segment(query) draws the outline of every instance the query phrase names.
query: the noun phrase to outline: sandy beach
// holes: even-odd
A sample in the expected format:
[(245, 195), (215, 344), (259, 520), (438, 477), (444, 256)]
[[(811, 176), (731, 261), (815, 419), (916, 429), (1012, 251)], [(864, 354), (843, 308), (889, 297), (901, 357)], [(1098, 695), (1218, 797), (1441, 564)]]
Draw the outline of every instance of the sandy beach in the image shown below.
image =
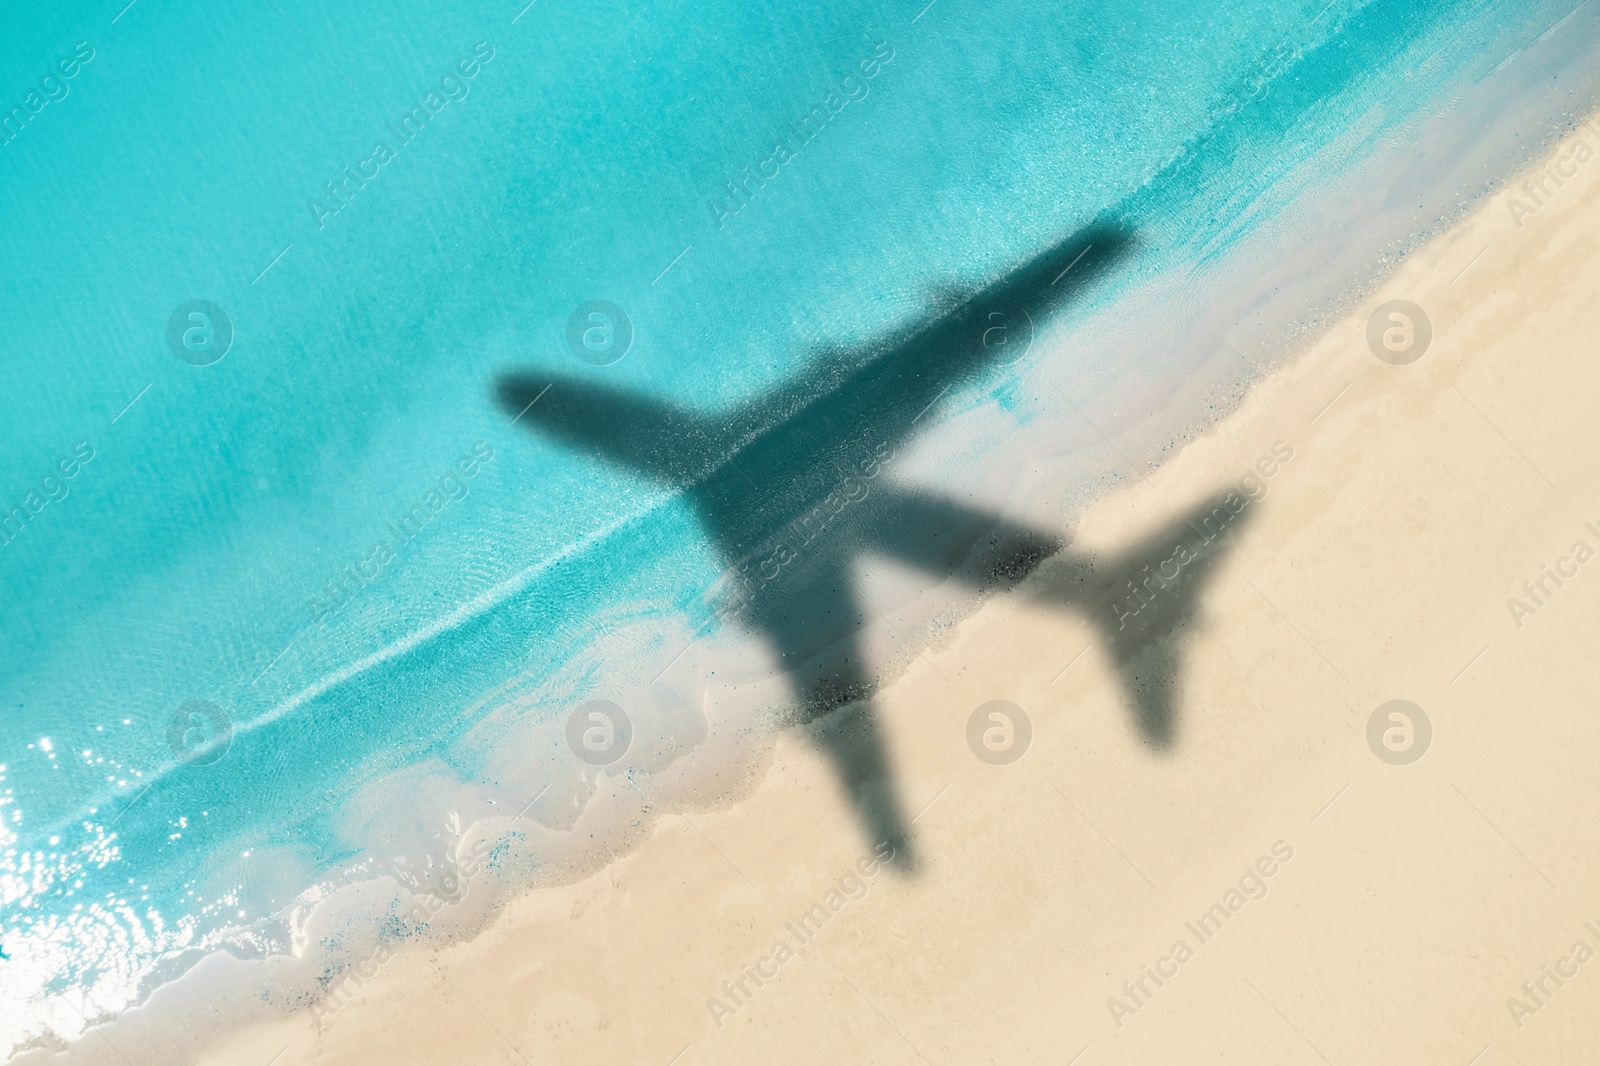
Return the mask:
[[(753, 756), (760, 778), (736, 806), (708, 807), (659, 778), (666, 815), (649, 840), (592, 877), (524, 894), (475, 937), (447, 947), (400, 950), (319, 1006), (216, 1037), (200, 1059), (210, 1066), (391, 1063), (973, 1063), (1326, 1062), (1555, 1063), (1588, 1061), (1600, 1008), (1600, 878), (1587, 815), (1600, 802), (1593, 658), (1600, 593), (1600, 486), (1590, 428), (1600, 372), (1588, 348), (1600, 328), (1599, 133), (1586, 128), (1415, 256), (1292, 364), (1259, 385), (1237, 411), (1165, 464), (1095, 504), (1072, 532), (1071, 551), (1109, 559), (1218, 493), (1239, 492), (1236, 522), (1195, 582), (1197, 612), (1140, 654), (1174, 657), (1172, 741), (1158, 750), (1146, 741), (1099, 629), (1051, 602), (1066, 574), (1054, 560), (967, 620), (878, 699), (919, 861), (911, 872), (860, 833), (830, 768), (799, 731), (785, 732)], [(1020, 759), (984, 761), (967, 742), (974, 709), (999, 699), (1024, 709), (1032, 735)], [(1432, 337), (1414, 362), (1419, 323), (1381, 317), (1373, 337), (1399, 328), (1387, 362), (1369, 344), (1369, 318), (1396, 299), (1423, 309)]]

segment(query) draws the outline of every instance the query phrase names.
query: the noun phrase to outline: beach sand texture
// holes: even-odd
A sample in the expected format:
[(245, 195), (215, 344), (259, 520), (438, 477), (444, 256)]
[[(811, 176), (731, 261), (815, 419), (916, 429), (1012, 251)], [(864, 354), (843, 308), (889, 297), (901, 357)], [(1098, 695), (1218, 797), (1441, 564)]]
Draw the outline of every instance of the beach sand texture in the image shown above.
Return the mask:
[[(1019, 588), (993, 599), (877, 699), (919, 853), (913, 873), (877, 863), (824, 760), (793, 730), (760, 754), (765, 775), (737, 806), (709, 810), (680, 795), (650, 841), (585, 881), (526, 893), (474, 939), (442, 949), (402, 950), (323, 1007), (218, 1038), (203, 1063), (791, 1063), (1555, 1063), (1588, 1061), (1600, 1017), (1600, 877), (1590, 816), (1600, 802), (1595, 635), (1600, 618), (1600, 489), (1592, 411), (1600, 386), (1593, 345), (1600, 332), (1600, 164), (1573, 162), (1573, 145), (1600, 143), (1586, 128), (1547, 158), (1577, 172), (1536, 205), (1515, 184), (1417, 254), (1292, 365), (1260, 384), (1239, 410), (1160, 468), (1093, 505), (1074, 532), (1074, 547), (1109, 557), (1256, 470), (1266, 495), (1245, 505), (1196, 581), (1198, 612), (1142, 654), (1177, 663), (1172, 743), (1159, 751), (1145, 742), (1105, 643), (1083, 617), (1048, 604), (1063, 567), (1047, 562)], [(966, 741), (973, 709), (996, 698), (1015, 702), (1032, 721), (1027, 754), (1006, 766), (980, 761)], [(1399, 298), (1423, 308), (1433, 328), (1426, 354), (1405, 366), (1379, 360), (1366, 339), (1372, 310)], [(1391, 699), (1413, 702), (1427, 719), (1383, 717), (1369, 745), (1369, 718)]]

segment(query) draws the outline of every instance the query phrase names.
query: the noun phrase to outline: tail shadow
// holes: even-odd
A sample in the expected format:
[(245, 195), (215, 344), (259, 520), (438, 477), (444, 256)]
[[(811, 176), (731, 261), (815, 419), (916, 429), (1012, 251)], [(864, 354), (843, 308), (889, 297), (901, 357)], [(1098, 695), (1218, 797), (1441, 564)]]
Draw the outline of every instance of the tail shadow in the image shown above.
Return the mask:
[(1094, 622), (1145, 743), (1157, 750), (1169, 749), (1175, 742), (1182, 647), (1200, 622), (1201, 598), (1220, 564), (1235, 545), (1237, 535), (1254, 517), (1247, 498), (1232, 491), (1211, 497), (1108, 559), (1069, 549), (1040, 567), (1036, 598), (1076, 609)]

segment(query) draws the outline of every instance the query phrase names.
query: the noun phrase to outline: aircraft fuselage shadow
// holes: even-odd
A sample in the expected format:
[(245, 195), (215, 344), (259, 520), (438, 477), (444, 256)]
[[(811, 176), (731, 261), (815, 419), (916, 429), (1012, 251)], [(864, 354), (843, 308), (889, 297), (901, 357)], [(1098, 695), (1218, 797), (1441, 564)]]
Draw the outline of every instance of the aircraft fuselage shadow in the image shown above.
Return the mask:
[[(895, 558), (939, 579), (950, 577), (985, 586), (1012, 586), (1061, 548), (1058, 538), (1011, 523), (1001, 516), (894, 484), (880, 475), (925, 411), (949, 389), (1014, 362), (1046, 318), (1131, 253), (1133, 235), (1113, 225), (1096, 225), (1083, 230), (919, 327), (881, 341), (860, 367), (821, 386), (802, 380), (731, 412), (703, 413), (570, 374), (511, 372), (496, 379), (495, 395), (507, 414), (542, 435), (672, 486), (684, 495), (732, 576), (727, 614), (765, 638), (786, 671), (798, 698), (800, 721), (834, 764), (871, 844), (888, 842), (905, 872), (917, 861), (871, 699), (876, 680), (861, 654), (859, 634), (868, 617), (851, 566), (865, 552)], [(1061, 556), (1047, 580), (1047, 597), (1116, 626), (1107, 639), (1125, 678), (1143, 734), (1157, 746), (1171, 740), (1173, 653), (1164, 650), (1194, 610), (1193, 592), (1217, 551), (1209, 545), (1162, 585), (1163, 594), (1120, 619), (1112, 603), (1121, 585), (1144, 579), (1140, 566), (1159, 563), (1159, 537), (1143, 555), (1106, 567), (1069, 553)]]

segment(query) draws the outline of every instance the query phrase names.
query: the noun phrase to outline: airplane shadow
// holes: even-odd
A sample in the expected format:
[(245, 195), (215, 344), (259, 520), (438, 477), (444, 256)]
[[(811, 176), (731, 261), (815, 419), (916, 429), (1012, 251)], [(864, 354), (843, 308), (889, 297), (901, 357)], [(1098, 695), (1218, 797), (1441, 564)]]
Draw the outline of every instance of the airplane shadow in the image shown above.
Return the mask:
[[(871, 843), (889, 843), (903, 872), (915, 869), (916, 857), (872, 698), (878, 679), (862, 655), (860, 632), (875, 614), (853, 577), (853, 563), (865, 553), (893, 557), (935, 578), (953, 577), (979, 587), (1010, 587), (1055, 555), (1040, 587), (1044, 598), (1100, 618), (1144, 736), (1159, 747), (1172, 741), (1177, 657), (1174, 641), (1193, 618), (1198, 590), (1218, 553), (1217, 538), (1197, 538), (1183, 561), (1176, 557), (1177, 525), (1158, 532), (1109, 566), (1061, 549), (1058, 538), (1008, 522), (1003, 517), (894, 483), (884, 474), (920, 417), (951, 387), (1027, 360), (1034, 333), (1044, 321), (1131, 253), (1134, 235), (1120, 226), (1101, 223), (1086, 228), (924, 323), (869, 347), (853, 371), (812, 373), (732, 411), (703, 412), (605, 383), (594, 373), (512, 371), (497, 377), (493, 394), (507, 416), (532, 432), (673, 487), (688, 502), (731, 575), (722, 618), (762, 635), (777, 657), (797, 696), (797, 721), (834, 766)], [(1183, 519), (1218, 521), (1219, 500)]]

